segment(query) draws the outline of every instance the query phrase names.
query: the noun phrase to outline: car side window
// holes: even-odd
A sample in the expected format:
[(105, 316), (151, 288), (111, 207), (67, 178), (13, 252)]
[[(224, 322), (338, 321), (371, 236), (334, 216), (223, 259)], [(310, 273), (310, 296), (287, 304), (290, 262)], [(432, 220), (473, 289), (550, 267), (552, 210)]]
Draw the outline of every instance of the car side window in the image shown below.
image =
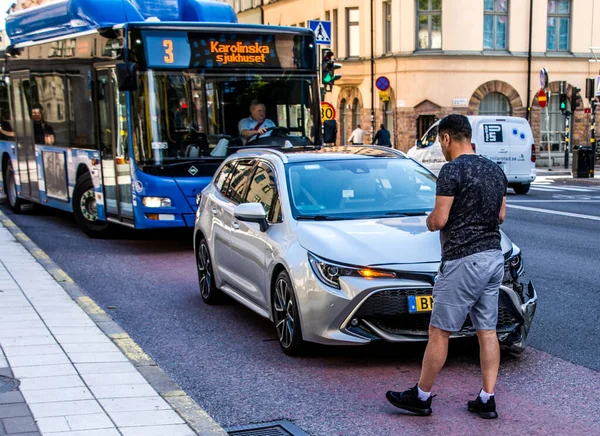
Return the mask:
[(236, 161), (231, 161), (226, 164), (215, 178), (214, 182), (217, 190), (223, 193), (226, 188), (226, 182), (228, 177), (231, 173), (235, 165)]
[(281, 222), (281, 207), (279, 201), (276, 180), (274, 171), (269, 165), (260, 161), (252, 177), (246, 198), (246, 202), (256, 202), (262, 204), (268, 216), (268, 221), (273, 222)]
[(233, 202), (239, 204), (246, 202), (246, 193), (250, 181), (250, 177), (256, 168), (256, 161), (252, 159), (240, 159), (231, 174), (225, 196)]

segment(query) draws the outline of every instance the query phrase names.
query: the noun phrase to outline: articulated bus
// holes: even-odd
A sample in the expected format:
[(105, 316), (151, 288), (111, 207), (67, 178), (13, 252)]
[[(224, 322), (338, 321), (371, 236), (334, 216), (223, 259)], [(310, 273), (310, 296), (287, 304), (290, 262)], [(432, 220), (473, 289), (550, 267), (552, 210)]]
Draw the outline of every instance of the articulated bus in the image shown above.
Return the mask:
[[(194, 226), (197, 194), (208, 184), (224, 157), (241, 147), (259, 145), (273, 146), (321, 144), (319, 96), (314, 35), (306, 29), (238, 24), (233, 9), (225, 3), (202, 0), (62, 0), (10, 14), (5, 23), (11, 43), (0, 60), (3, 75), (0, 84), (0, 194), (5, 194), (12, 209), (19, 214), (37, 203), (71, 212), (85, 233), (93, 237), (103, 236), (114, 223), (138, 229)], [(248, 116), (251, 104), (264, 103), (271, 126), (263, 136), (242, 139), (238, 128)]]

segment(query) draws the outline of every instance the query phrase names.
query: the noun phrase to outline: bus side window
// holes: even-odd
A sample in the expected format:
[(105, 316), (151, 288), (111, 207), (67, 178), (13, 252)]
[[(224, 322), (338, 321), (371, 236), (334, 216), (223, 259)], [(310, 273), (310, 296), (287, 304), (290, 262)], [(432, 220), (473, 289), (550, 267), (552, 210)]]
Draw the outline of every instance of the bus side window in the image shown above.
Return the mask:
[(5, 140), (9, 141), (14, 140), (15, 135), (13, 130), (11, 108), (10, 109), (8, 86), (5, 81), (0, 81), (0, 140)]

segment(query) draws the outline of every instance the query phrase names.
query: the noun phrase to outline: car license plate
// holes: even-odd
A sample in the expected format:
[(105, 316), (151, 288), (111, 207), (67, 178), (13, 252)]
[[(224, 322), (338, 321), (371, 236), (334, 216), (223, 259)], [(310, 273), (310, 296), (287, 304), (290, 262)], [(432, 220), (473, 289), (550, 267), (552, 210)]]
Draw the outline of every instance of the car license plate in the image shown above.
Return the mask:
[(409, 296), (408, 299), (409, 313), (415, 313), (428, 312), (432, 311), (433, 305), (433, 296)]

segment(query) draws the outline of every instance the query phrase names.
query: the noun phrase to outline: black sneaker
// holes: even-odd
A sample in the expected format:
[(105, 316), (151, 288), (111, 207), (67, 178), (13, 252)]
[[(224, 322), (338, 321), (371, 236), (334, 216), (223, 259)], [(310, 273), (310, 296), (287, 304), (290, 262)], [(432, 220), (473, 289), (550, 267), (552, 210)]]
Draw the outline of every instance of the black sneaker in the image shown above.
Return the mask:
[(386, 393), (386, 397), (389, 402), (398, 408), (409, 411), (421, 416), (429, 416), (432, 412), (431, 406), (433, 395), (431, 396), (425, 401), (419, 400), (417, 384), (416, 386), (403, 392), (399, 392), (389, 391)]
[(498, 417), (496, 410), (496, 406), (494, 396), (491, 396), (486, 403), (483, 403), (479, 395), (478, 395), (476, 399), (468, 402), (468, 409), (470, 412), (477, 413), (481, 418), (488, 419), (494, 419)]

